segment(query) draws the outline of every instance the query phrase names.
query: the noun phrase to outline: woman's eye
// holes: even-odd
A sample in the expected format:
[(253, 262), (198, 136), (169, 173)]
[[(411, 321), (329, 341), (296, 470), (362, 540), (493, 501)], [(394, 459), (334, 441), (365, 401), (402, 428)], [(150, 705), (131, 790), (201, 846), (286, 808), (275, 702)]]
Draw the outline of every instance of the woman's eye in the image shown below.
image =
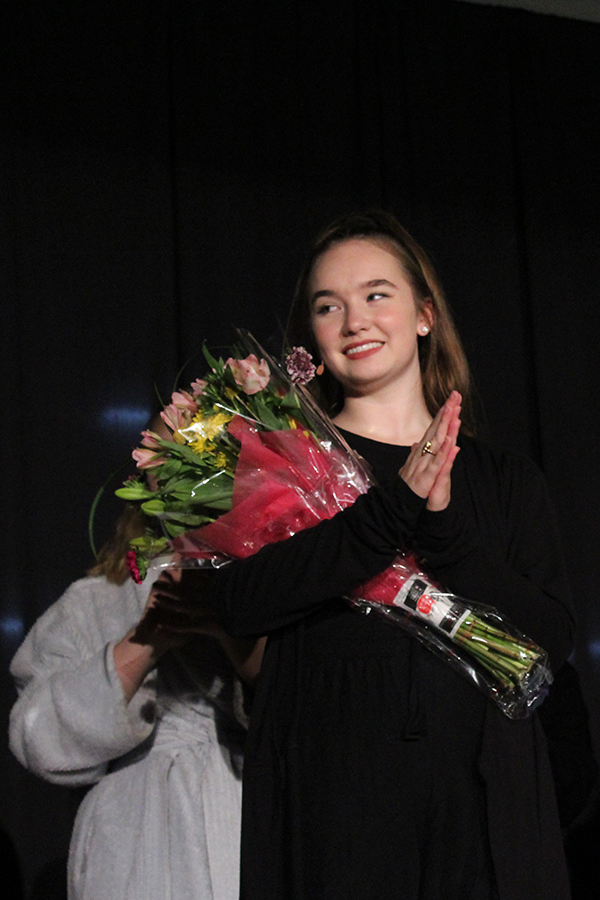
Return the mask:
[(337, 307), (333, 304), (323, 304), (323, 305), (316, 307), (314, 311), (317, 316), (325, 315)]
[(367, 301), (376, 300), (389, 296), (386, 294), (377, 292), (373, 292), (368, 295), (367, 297)]

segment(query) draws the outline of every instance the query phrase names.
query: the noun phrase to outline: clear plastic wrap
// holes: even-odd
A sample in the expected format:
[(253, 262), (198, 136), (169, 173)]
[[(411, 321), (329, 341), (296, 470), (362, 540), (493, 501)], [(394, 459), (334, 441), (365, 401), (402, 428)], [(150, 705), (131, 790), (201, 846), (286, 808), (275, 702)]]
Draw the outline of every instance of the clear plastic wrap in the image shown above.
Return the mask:
[(498, 705), (507, 716), (514, 719), (526, 717), (544, 698), (552, 681), (547, 655), (541, 648), (515, 628), (493, 607), (477, 604), (442, 590), (423, 571), (413, 556), (402, 553), (385, 571), (356, 590), (352, 596), (353, 603), (364, 612), (373, 612), (408, 631), (454, 668), (471, 680)]
[[(161, 416), (170, 433), (168, 440), (153, 432), (144, 432), (142, 446), (132, 454), (146, 475), (130, 479), (116, 494), (136, 503), (161, 526), (133, 542), (129, 565), (135, 577), (142, 578), (148, 562), (170, 546), (182, 566), (217, 565), (252, 555), (266, 544), (284, 539), (350, 506), (373, 483), (367, 466), (345, 441), (302, 384), (302, 374), (315, 370), (303, 348), (296, 348), (286, 371), (267, 355), (250, 335), (240, 332), (240, 344), (227, 361), (216, 360), (205, 350), (210, 372), (186, 391), (176, 392)], [(348, 601), (364, 610), (372, 610), (409, 631), (487, 693), (510, 718), (523, 717), (542, 699), (552, 678), (544, 651), (511, 627), (495, 609), (481, 607), (442, 591), (420, 569), (414, 558), (400, 555), (388, 569), (357, 591)]]

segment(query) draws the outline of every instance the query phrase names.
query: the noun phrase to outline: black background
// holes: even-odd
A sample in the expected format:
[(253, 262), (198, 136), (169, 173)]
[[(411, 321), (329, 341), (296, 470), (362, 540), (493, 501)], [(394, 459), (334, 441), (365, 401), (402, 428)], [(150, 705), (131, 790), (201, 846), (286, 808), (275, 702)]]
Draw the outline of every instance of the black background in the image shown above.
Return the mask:
[[(271, 350), (277, 350), (293, 286), (306, 246), (317, 229), (339, 214), (375, 204), (393, 210), (431, 254), (441, 274), (474, 370), (482, 408), (482, 434), (495, 444), (532, 455), (545, 471), (560, 519), (580, 623), (576, 657), (597, 738), (600, 734), (600, 619), (598, 603), (599, 396), (599, 167), (596, 135), (600, 93), (600, 25), (513, 10), (438, 0), (303, 0), (256, 3), (144, 0), (87, 5), (71, 0), (12, 0), (2, 14), (1, 146), (2, 445), (2, 625), (4, 722), (15, 695), (5, 670), (26, 629), (92, 561), (87, 535), (87, 515), (96, 492), (112, 471), (126, 461), (159, 393), (166, 401), (182, 365), (192, 378), (203, 373), (199, 349), (204, 338), (214, 350), (233, 341), (233, 326), (247, 327)], [(0, 822), (16, 843), (29, 887), (44, 864), (64, 854), (76, 798), (21, 771), (3, 742)], [(110, 497), (125, 468), (107, 487), (99, 509), (95, 538), (101, 543), (119, 506)]]

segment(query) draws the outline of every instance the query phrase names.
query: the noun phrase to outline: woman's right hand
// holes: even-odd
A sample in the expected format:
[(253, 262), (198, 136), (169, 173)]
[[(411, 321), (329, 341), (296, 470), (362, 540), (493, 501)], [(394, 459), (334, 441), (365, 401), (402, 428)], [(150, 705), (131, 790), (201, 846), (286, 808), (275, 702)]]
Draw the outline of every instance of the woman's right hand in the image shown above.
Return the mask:
[(450, 501), (451, 481), (451, 470), (459, 449), (456, 443), (460, 427), (461, 396), (457, 391), (453, 391), (445, 403), (440, 409), (420, 441), (412, 446), (410, 455), (399, 473), (402, 478), (417, 495), (427, 499), (427, 508), (434, 511), (445, 509)]

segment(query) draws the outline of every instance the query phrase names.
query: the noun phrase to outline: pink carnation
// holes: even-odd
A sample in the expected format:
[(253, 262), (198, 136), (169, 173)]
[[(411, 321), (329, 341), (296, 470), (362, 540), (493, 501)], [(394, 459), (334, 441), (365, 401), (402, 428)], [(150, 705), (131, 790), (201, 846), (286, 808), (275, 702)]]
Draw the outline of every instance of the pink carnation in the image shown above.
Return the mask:
[(129, 550), (126, 555), (125, 559), (127, 568), (136, 584), (141, 584), (143, 580), (140, 570), (139, 570), (136, 553), (134, 550)]
[(259, 362), (257, 358), (254, 354), (250, 354), (245, 360), (237, 360), (229, 358), (226, 363), (232, 370), (236, 384), (248, 395), (255, 394), (262, 390), (268, 385), (270, 378), (270, 374), (267, 362), (263, 359)]
[(316, 368), (312, 361), (312, 356), (304, 347), (293, 347), (291, 352), (285, 359), (286, 369), (293, 383), (296, 384), (305, 385), (312, 380), (316, 373)]

